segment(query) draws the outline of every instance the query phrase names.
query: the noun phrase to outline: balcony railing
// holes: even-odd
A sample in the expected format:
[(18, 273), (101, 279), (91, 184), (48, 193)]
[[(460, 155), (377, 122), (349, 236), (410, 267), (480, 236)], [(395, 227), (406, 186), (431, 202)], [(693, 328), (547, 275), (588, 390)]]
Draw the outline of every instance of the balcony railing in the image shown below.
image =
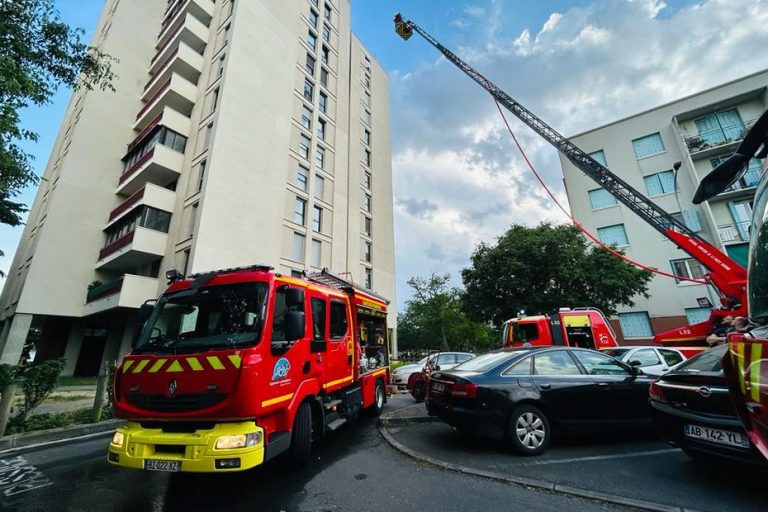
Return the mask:
[(155, 151), (154, 147), (149, 151), (131, 167), (123, 172), (119, 179), (119, 183), (121, 184), (125, 181), (140, 168), (153, 157)]
[(753, 119), (744, 123), (736, 123), (728, 125), (723, 125), (716, 129), (701, 132), (696, 136), (685, 138), (685, 142), (690, 153), (696, 153), (708, 149), (743, 140), (747, 132), (754, 124), (757, 119)]
[(145, 188), (141, 188), (122, 203), (111, 211), (109, 217), (109, 221), (111, 221), (129, 209), (143, 198), (145, 190)]
[(750, 220), (733, 224), (720, 226), (718, 228), (718, 233), (721, 241), (725, 243), (730, 242), (746, 242), (750, 241), (750, 235), (749, 231), (750, 225)]
[(119, 279), (96, 286), (88, 290), (87, 295), (86, 303), (90, 303), (100, 299), (117, 293), (121, 290), (123, 282), (123, 277), (119, 278)]
[(132, 243), (133, 239), (134, 239), (135, 231), (132, 231), (108, 245), (101, 249), (99, 255), (99, 259), (101, 260), (120, 249)]

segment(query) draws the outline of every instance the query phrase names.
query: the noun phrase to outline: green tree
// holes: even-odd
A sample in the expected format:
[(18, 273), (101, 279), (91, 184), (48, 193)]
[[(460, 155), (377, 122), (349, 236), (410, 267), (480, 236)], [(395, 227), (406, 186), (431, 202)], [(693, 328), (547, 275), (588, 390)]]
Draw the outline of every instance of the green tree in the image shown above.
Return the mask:
[(592, 245), (575, 226), (543, 223), (536, 227), (514, 225), (499, 238), (496, 245), (479, 244), (471, 258), (471, 267), (462, 270), (462, 279), (465, 286), (465, 310), (472, 318), (490, 321), (497, 327), (523, 309), (528, 314), (547, 313), (560, 307), (590, 306), (599, 308), (607, 315), (615, 314), (619, 305), (634, 305), (632, 298), (637, 295), (646, 297), (652, 274), (628, 264), (602, 248)]
[(58, 86), (109, 89), (114, 90), (111, 84), (115, 76), (111, 67), (115, 59), (81, 42), (84, 30), (71, 28), (62, 21), (51, 0), (0, 0), (0, 223), (16, 226), (21, 224), (21, 214), (26, 211), (26, 206), (13, 200), (23, 188), (38, 183), (38, 178), (31, 165), (32, 159), (19, 145), (22, 141), (38, 141), (37, 133), (21, 127), (19, 112), (30, 105), (42, 105), (48, 102)]
[(449, 287), (450, 276), (432, 273), (429, 278), (413, 277), (407, 282), (413, 291), (413, 298), (406, 302), (406, 311), (398, 316), (398, 343), (400, 349), (414, 349), (435, 348), (439, 346), (442, 350), (461, 349), (479, 350), (495, 346), (492, 331), (488, 325), (470, 320), (461, 310), (462, 300), (461, 289)]

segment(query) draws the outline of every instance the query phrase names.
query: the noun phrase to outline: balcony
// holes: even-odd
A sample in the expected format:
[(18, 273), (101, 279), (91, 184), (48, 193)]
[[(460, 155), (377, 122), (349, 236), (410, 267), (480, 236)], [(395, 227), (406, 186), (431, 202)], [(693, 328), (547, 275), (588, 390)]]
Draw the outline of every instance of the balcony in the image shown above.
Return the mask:
[(149, 81), (146, 85), (141, 100), (147, 101), (156, 95), (160, 88), (171, 78), (174, 73), (178, 74), (192, 83), (197, 84), (204, 65), (204, 60), (202, 56), (184, 43), (180, 43), (174, 51), (170, 53), (164, 61), (160, 62)]
[(756, 118), (744, 123), (738, 123), (721, 126), (718, 129), (701, 132), (696, 136), (684, 138), (686, 145), (691, 156), (695, 158), (704, 158), (721, 152), (731, 145), (735, 146), (737, 143), (741, 142), (749, 129), (754, 125)]
[(148, 183), (153, 183), (162, 186), (172, 182), (181, 174), (184, 160), (183, 154), (159, 144), (158, 143), (131, 167), (125, 170), (119, 179), (119, 184), (116, 190), (116, 194), (126, 196), (134, 194)]
[(146, 102), (137, 115), (133, 130), (142, 131), (146, 128), (168, 107), (189, 118), (197, 98), (197, 86), (179, 74), (173, 72), (170, 78), (156, 87), (155, 94), (148, 98)]
[(88, 291), (86, 302), (83, 312), (84, 316), (95, 314), (119, 307), (130, 308), (137, 308), (148, 299), (157, 298), (159, 283), (159, 279), (126, 274), (117, 280), (99, 286)]
[(141, 206), (144, 205), (168, 212), (173, 212), (177, 195), (173, 191), (148, 182), (145, 186), (134, 193), (110, 212), (107, 228), (128, 213)]
[(750, 221), (746, 221), (728, 225), (718, 226), (718, 234), (722, 243), (741, 243), (750, 241), (750, 235), (749, 231), (750, 227)]
[(106, 246), (100, 251), (99, 258), (96, 268), (107, 270), (129, 270), (152, 262), (164, 256), (168, 237), (166, 233), (145, 228), (138, 227), (133, 231), (128, 233), (121, 238)]
[(187, 17), (193, 17), (203, 25), (208, 28), (214, 13), (214, 2), (210, 0), (187, 0), (179, 3), (178, 6), (169, 11), (163, 19), (161, 31), (159, 35), (156, 47), (161, 49), (179, 31), (179, 27), (185, 25)]

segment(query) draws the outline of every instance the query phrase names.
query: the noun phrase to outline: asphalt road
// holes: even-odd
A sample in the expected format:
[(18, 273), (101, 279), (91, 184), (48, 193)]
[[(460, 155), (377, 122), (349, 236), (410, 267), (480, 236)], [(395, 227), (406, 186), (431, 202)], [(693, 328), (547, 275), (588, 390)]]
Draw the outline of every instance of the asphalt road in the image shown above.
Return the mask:
[(768, 471), (754, 466), (718, 461), (712, 464), (694, 461), (679, 450), (657, 440), (652, 432), (641, 434), (568, 439), (552, 445), (548, 451), (538, 457), (521, 457), (510, 452), (497, 440), (463, 436), (444, 423), (420, 423), (389, 429), (397, 441), (414, 450), (449, 463), (458, 464), (511, 476), (525, 477), (617, 496), (700, 511), (727, 512), (768, 511), (768, 495), (764, 486), (768, 479)]
[[(355, 424), (341, 427), (327, 443), (314, 451), (314, 460), (304, 471), (292, 472), (275, 462), (249, 472), (225, 475), (173, 475), (127, 470), (111, 466), (105, 461), (107, 437), (94, 438), (61, 446), (44, 448), (15, 455), (0, 455), (0, 511), (165, 511), (224, 510), (228, 512), (265, 510), (272, 511), (425, 511), (498, 511), (518, 510), (586, 512), (624, 509), (587, 500), (519, 487), (445, 471), (418, 463), (396, 452), (380, 437), (373, 418), (363, 418)], [(398, 396), (387, 408), (413, 403)]]

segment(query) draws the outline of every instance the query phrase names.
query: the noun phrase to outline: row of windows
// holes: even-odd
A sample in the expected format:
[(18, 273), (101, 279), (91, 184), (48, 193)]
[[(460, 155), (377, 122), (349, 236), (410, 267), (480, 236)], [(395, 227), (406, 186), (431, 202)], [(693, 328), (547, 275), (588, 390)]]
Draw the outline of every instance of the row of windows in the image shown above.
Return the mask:
[[(292, 258), (295, 261), (303, 263), (305, 256), (306, 235), (298, 232), (294, 232), (293, 235)], [(312, 237), (310, 251), (310, 265), (317, 267), (322, 267), (322, 241), (321, 241)]]
[[(304, 226), (306, 221), (307, 200), (296, 196), (294, 207), (294, 216), (293, 221), (297, 224)], [(312, 229), (316, 232), (321, 233), (323, 225), (323, 208), (317, 205), (313, 205), (312, 222)]]
[(136, 227), (141, 227), (167, 233), (169, 229), (170, 223), (171, 213), (160, 210), (147, 206), (141, 206), (128, 214), (109, 228), (106, 233), (106, 245), (110, 244), (132, 232), (135, 231)]
[[(649, 315), (646, 311), (637, 312), (619, 313), (619, 322), (624, 338), (651, 338), (654, 334)], [(701, 307), (685, 308), (686, 315), (689, 325), (706, 321), (709, 319), (711, 308)]]

